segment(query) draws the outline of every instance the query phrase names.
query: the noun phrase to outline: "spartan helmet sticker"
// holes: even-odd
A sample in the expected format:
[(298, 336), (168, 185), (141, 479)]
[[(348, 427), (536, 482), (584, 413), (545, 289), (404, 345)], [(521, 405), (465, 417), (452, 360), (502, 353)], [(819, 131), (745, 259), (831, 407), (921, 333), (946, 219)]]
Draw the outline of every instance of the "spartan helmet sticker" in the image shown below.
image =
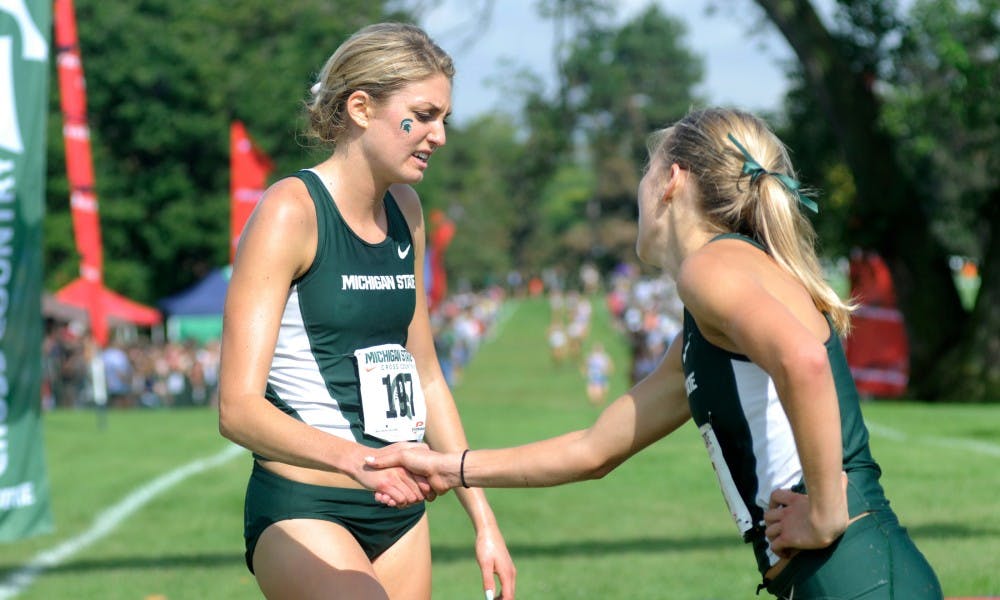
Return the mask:
[(412, 119), (406, 118), (401, 121), (400, 125), (400, 129), (406, 132), (406, 133), (410, 133), (413, 121)]

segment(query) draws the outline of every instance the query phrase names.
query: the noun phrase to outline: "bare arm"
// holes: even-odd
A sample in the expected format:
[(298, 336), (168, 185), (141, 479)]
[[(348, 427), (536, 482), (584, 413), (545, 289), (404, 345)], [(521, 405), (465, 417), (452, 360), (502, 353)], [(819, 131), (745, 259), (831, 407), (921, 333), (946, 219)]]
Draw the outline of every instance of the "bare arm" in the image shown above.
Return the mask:
[[(533, 443), (511, 448), (476, 450), (466, 455), (463, 473), (467, 485), (475, 487), (545, 487), (602, 477), (634, 454), (677, 429), (690, 418), (684, 386), (680, 357), (680, 343), (678, 337), (655, 370), (605, 409), (591, 427)], [(461, 451), (442, 454), (422, 453), (418, 450), (389, 447), (372, 460), (373, 467), (402, 464), (418, 473), (426, 475), (436, 490), (461, 486)]]
[[(442, 372), (435, 348), (427, 301), (423, 269), (426, 241), (421, 207), (416, 193), (407, 186), (396, 185), (391, 189), (409, 224), (414, 245), (416, 305), (413, 319), (408, 329), (407, 348), (414, 358), (427, 405), (427, 423), (425, 438), (430, 447), (444, 451), (458, 451), (469, 446), (453, 396)], [(455, 493), (476, 529), (476, 554), (482, 573), (484, 589), (494, 590), (493, 576), (495, 572), (499, 578), (504, 598), (515, 598), (516, 570), (485, 494), (482, 489), (463, 489)]]

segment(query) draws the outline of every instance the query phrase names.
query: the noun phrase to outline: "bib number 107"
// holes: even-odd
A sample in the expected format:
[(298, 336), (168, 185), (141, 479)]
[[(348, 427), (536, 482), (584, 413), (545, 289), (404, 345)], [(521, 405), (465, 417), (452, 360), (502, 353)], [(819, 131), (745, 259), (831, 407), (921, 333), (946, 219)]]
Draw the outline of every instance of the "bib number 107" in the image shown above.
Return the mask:
[(411, 373), (400, 373), (393, 375), (387, 375), (380, 379), (386, 390), (389, 409), (386, 413), (386, 418), (409, 417), (414, 417), (416, 412), (413, 403), (413, 379)]
[(364, 434), (389, 443), (405, 441), (422, 441), (426, 423), (426, 406), (418, 372), (412, 355), (399, 344), (386, 344), (356, 350), (354, 354), (357, 361), (357, 375), (363, 414)]

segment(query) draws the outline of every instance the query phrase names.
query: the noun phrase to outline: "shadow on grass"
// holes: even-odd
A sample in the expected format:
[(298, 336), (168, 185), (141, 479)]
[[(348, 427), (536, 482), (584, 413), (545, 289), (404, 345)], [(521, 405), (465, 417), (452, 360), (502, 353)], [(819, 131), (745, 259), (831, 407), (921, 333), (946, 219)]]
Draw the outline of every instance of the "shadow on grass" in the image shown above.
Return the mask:
[[(577, 557), (600, 556), (623, 553), (655, 553), (678, 552), (694, 550), (714, 550), (722, 548), (739, 548), (741, 545), (737, 536), (726, 535), (692, 538), (647, 537), (628, 539), (557, 541), (547, 543), (509, 543), (508, 548), (514, 558), (545, 557)], [(432, 547), (433, 562), (447, 562), (469, 559), (471, 546), (440, 545), (435, 543)]]
[[(65, 574), (100, 571), (146, 569), (186, 569), (206, 567), (223, 567), (246, 564), (242, 553), (213, 553), (207, 554), (173, 555), (141, 557), (113, 557), (98, 559), (82, 559), (70, 560), (65, 563), (43, 569), (46, 574)], [(21, 569), (24, 565), (0, 565), (0, 579), (4, 579), (8, 576)]]
[[(514, 558), (548, 557), (552, 558), (587, 557), (627, 553), (647, 553), (652, 554), (742, 547), (738, 537), (727, 535), (687, 538), (647, 537), (627, 539), (556, 541), (548, 543), (509, 543), (508, 548)], [(956, 523), (930, 523), (907, 528), (912, 537), (926, 539), (970, 539), (1000, 536), (1000, 531), (987, 528), (978, 528)], [(431, 549), (434, 562), (450, 562), (470, 559), (472, 546), (463, 546), (434, 544)]]
[(939, 539), (968, 539), (988, 537), (1000, 537), (1000, 533), (997, 529), (982, 527), (975, 527), (959, 523), (953, 523), (939, 522), (908, 526), (904, 522), (903, 525), (912, 537)]

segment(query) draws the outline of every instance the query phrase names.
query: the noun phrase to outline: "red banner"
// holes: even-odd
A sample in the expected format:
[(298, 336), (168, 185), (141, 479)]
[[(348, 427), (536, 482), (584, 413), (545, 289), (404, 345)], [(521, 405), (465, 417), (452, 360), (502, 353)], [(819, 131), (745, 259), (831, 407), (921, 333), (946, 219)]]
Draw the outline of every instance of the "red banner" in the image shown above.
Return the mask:
[(230, 184), (231, 206), (231, 243), (230, 262), (233, 261), (241, 233), (252, 212), (266, 188), (268, 176), (273, 167), (267, 155), (257, 148), (249, 136), (242, 122), (236, 120), (231, 124), (230, 135), (230, 157), (231, 179)]
[(864, 395), (879, 397), (898, 397), (906, 392), (909, 376), (909, 344), (902, 313), (898, 309), (894, 286), (889, 269), (881, 257), (873, 252), (854, 251), (850, 260), (851, 295), (860, 305), (852, 316), (852, 331), (845, 344), (846, 356), (859, 392)]
[(456, 232), (456, 225), (440, 209), (432, 209), (429, 215), (430, 227), (428, 243), (426, 251), (429, 274), (425, 273), (425, 286), (427, 290), (429, 310), (434, 311), (447, 296), (447, 276), (445, 266), (444, 255)]
[(60, 100), (63, 119), (63, 132), (72, 217), (76, 248), (81, 258), (80, 271), (82, 278), (88, 283), (90, 300), (88, 307), (91, 330), (96, 341), (103, 347), (108, 342), (108, 326), (101, 299), (103, 288), (103, 259), (97, 195), (95, 191), (89, 129), (86, 112), (85, 84), (78, 40), (73, 0), (54, 0), (54, 27)]

